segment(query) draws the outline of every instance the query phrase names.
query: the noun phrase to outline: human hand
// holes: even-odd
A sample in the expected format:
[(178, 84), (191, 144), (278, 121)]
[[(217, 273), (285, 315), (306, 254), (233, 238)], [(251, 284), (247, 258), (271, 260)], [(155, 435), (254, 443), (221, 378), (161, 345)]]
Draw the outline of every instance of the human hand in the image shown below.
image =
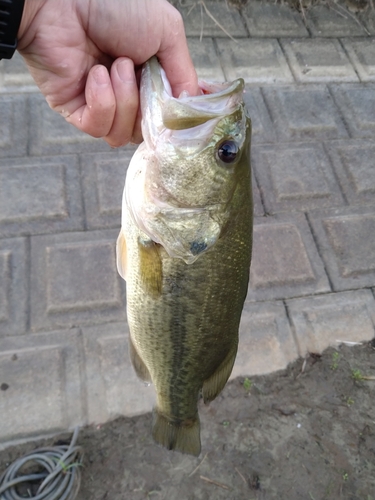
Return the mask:
[(171, 84), (173, 93), (176, 97), (185, 89), (192, 95), (198, 94), (197, 77), (188, 51), (182, 19), (178, 11), (165, 0), (26, 0), (23, 17), (18, 35), (18, 50), (24, 58), (32, 75), (51, 108), (60, 113), (77, 128), (95, 137), (103, 137), (108, 144), (114, 147), (141, 141), (139, 95), (136, 74), (140, 66), (153, 55), (157, 56)]

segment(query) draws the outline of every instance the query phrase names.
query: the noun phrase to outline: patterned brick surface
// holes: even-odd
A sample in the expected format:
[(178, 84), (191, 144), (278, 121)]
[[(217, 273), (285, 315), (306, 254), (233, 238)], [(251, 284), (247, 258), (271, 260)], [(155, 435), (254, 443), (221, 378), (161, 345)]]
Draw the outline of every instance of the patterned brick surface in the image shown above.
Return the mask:
[(288, 364), (298, 356), (297, 347), (292, 334), (286, 314), (285, 308), (282, 302), (274, 302), (252, 303), (246, 300), (241, 320), (240, 329), (240, 337), (238, 353), (231, 378), (239, 376), (248, 376), (264, 374), (285, 368)]
[(302, 210), (343, 205), (343, 199), (328, 158), (321, 144), (315, 143), (293, 143), (262, 146), (253, 147), (253, 164), (260, 187), (267, 214), (281, 211)]
[(212, 38), (202, 38), (201, 40), (198, 38), (188, 38), (188, 44), (192, 59), (198, 75), (199, 79), (211, 81), (218, 81), (220, 82), (224, 80), (224, 74), (216, 50), (214, 42)]
[(320, 353), (330, 345), (337, 346), (343, 341), (356, 342), (369, 341), (374, 337), (375, 317), (375, 303), (374, 298), (369, 290), (360, 290), (313, 297), (294, 299), (286, 302), (293, 327), (295, 331), (301, 355), (308, 353)]
[(252, 124), (252, 144), (274, 142), (276, 138), (276, 136), (273, 125), (271, 121), (270, 116), (265, 104), (260, 88), (252, 87), (247, 87), (244, 94), (244, 99)]
[(89, 423), (99, 423), (120, 415), (135, 415), (151, 411), (155, 401), (155, 394), (153, 386), (147, 386), (137, 378), (131, 365), (128, 352), (128, 324), (124, 322), (99, 326), (87, 327), (83, 329), (85, 355), (86, 359), (86, 382), (88, 417)]
[(311, 82), (328, 82), (332, 81), (349, 82), (358, 82), (358, 77), (346, 54), (337, 39), (320, 39), (314, 38), (310, 39), (281, 40), (280, 42), (286, 54), (292, 71), (297, 81), (302, 83)]
[(24, 333), (26, 329), (27, 319), (27, 287), (26, 269), (27, 255), (27, 247), (25, 238), (14, 238), (10, 239), (0, 239), (0, 334), (0, 338), (9, 335), (19, 335)]
[(364, 36), (367, 34), (364, 26), (357, 22), (354, 16), (349, 15), (334, 4), (330, 5), (317, 5), (306, 11), (306, 15), (307, 27), (314, 36), (321, 37), (329, 37)]
[(79, 345), (78, 330), (73, 330), (29, 336), (0, 338), (0, 384), (3, 388), (0, 399), (0, 411), (2, 423), (0, 427), (0, 443), (29, 436), (64, 431), (77, 425), (82, 425), (86, 422), (81, 382)]
[(338, 85), (332, 84), (331, 88), (335, 101), (339, 107), (352, 137), (356, 137), (360, 138), (364, 137), (372, 139), (375, 137), (375, 84), (371, 84), (363, 85), (357, 84)]
[[(339, 5), (333, 2), (330, 9), (320, 5), (307, 11), (307, 28), (301, 15), (284, 5), (252, 1), (240, 13), (223, 0), (199, 2), (173, 0), (185, 17), (191, 54), (200, 78), (211, 80), (245, 78), (247, 84), (244, 96), (253, 125), (252, 151), (255, 228), (251, 281), (240, 326), (240, 347), (233, 375), (249, 376), (281, 369), (300, 354), (320, 351), (337, 341), (367, 341), (374, 335), (375, 295), (375, 164), (375, 117), (374, 53), (375, 13), (371, 10), (359, 15), (359, 24), (350, 16), (338, 15)], [(0, 64), (0, 448), (11, 441), (66, 430), (77, 425), (103, 422), (122, 414), (131, 415), (150, 411), (155, 401), (154, 389), (137, 380), (128, 358), (125, 285), (115, 269), (115, 244), (121, 219), (121, 200), (126, 169), (135, 147), (114, 150), (104, 143), (79, 132), (50, 109), (34, 85), (21, 57)], [(219, 26), (218, 22), (238, 40), (236, 44)]]
[(70, 153), (85, 153), (97, 151), (110, 151), (111, 149), (102, 139), (96, 139), (81, 132), (68, 123), (63, 117), (50, 109), (45, 100), (41, 95), (37, 94), (29, 96), (30, 104), (30, 118), (29, 135), (30, 139), (29, 152), (32, 155), (67, 154)]
[(352, 207), (320, 211), (312, 211), (309, 216), (319, 247), (322, 256), (335, 291), (354, 289), (375, 286), (375, 213), (371, 207)]
[(266, 300), (287, 298), (330, 291), (330, 287), (324, 269), (323, 264), (319, 256), (306, 220), (303, 214), (296, 214), (292, 216), (285, 214), (255, 219), (253, 242), (253, 256), (250, 275), (250, 284), (248, 294), (248, 300)]
[(346, 199), (351, 204), (366, 204), (375, 205), (375, 141), (357, 140), (336, 141), (326, 144), (326, 148), (332, 160), (335, 172)]
[[(244, 23), (237, 9), (230, 7), (224, 2), (217, 2), (210, 0), (206, 0), (200, 4), (198, 2), (190, 3), (185, 6), (178, 2), (174, 2), (176, 6), (183, 16), (186, 34), (189, 38), (191, 36), (218, 37), (228, 37), (227, 33), (235, 37), (246, 37), (247, 34)], [(224, 31), (220, 26), (224, 27)]]
[(282, 141), (294, 140), (322, 140), (344, 138), (348, 136), (345, 125), (327, 87), (323, 85), (311, 85), (307, 86), (289, 86), (263, 89), (267, 104), (270, 110), (271, 118), (276, 128), (278, 138)]
[(243, 12), (244, 17), (251, 37), (272, 37), (276, 38), (285, 37), (299, 37), (310, 36), (299, 13), (290, 9), (287, 5), (282, 5), (274, 3), (256, 2), (249, 2)]
[(31, 296), (31, 331), (71, 327), (78, 324), (103, 323), (107, 321), (121, 320), (125, 319), (125, 297), (123, 280), (118, 276), (115, 261), (115, 244), (118, 232), (114, 230), (97, 231), (72, 233), (63, 233), (51, 236), (37, 236), (32, 238), (31, 245), (31, 288), (33, 292)]
[(246, 83), (259, 85), (260, 84), (288, 83), (293, 81), (293, 77), (283, 54), (277, 40), (269, 39), (242, 39), (235, 41), (227, 39), (217, 39), (217, 43), (219, 55), (224, 71), (227, 80), (233, 80), (240, 77), (244, 78)]
[(375, 38), (353, 39), (348, 38), (341, 41), (352, 63), (362, 82), (366, 82), (375, 81)]
[(27, 151), (28, 129), (28, 113), (26, 97), (22, 95), (12, 94), (0, 94), (0, 107), (1, 111), (0, 130), (0, 158), (15, 156), (21, 156), (25, 155)]
[(124, 150), (107, 153), (82, 155), (81, 159), (84, 201), (85, 208), (86, 224), (89, 229), (98, 228), (119, 228), (121, 224), (121, 216), (122, 196), (124, 187), (127, 168), (136, 148), (130, 147)]
[(44, 233), (68, 230), (83, 229), (83, 216), (80, 186), (78, 160), (73, 156), (55, 156), (35, 159), (31, 158), (0, 159), (0, 236), (4, 237), (22, 234)]

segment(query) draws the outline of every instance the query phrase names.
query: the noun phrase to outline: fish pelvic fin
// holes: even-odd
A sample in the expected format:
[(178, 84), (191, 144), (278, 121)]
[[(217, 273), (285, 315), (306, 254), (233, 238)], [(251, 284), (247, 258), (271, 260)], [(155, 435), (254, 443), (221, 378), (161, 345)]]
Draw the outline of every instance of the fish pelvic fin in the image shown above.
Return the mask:
[(194, 419), (176, 422), (168, 418), (157, 409), (154, 410), (152, 434), (155, 441), (170, 450), (175, 450), (187, 454), (198, 456), (201, 450), (200, 433), (200, 425), (198, 413)]
[(135, 372), (138, 377), (145, 382), (152, 382), (151, 376), (148, 369), (138, 353), (136, 349), (130, 336), (129, 337), (128, 342), (129, 350), (129, 354), (132, 365)]
[(140, 262), (140, 273), (142, 285), (146, 293), (150, 295), (151, 297), (156, 298), (160, 296), (162, 289), (162, 262), (159, 250), (159, 245), (151, 240), (143, 240), (139, 238), (138, 242), (138, 246)]
[(121, 230), (119, 235), (117, 239), (116, 248), (116, 260), (118, 272), (123, 279), (126, 280), (127, 260), (127, 253), (126, 240), (122, 230)]
[(237, 344), (235, 349), (230, 351), (224, 360), (217, 369), (208, 379), (204, 381), (202, 389), (202, 394), (205, 405), (206, 404), (215, 399), (222, 390), (227, 382), (232, 371), (236, 356), (237, 352)]

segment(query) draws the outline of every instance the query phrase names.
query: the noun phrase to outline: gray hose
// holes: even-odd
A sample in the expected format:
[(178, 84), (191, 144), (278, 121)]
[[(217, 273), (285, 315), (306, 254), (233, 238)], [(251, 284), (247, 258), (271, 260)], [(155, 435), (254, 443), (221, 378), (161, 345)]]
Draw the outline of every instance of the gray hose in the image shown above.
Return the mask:
[[(76, 445), (79, 430), (78, 426), (74, 431), (70, 445), (62, 445), (37, 449), (12, 463), (0, 477), (0, 500), (21, 500), (25, 498), (37, 500), (74, 500), (79, 490), (81, 477), (80, 470), (80, 466), (82, 465), (83, 451), (81, 447)], [(38, 482), (40, 483), (35, 497), (28, 490), (28, 496), (21, 496), (17, 491), (16, 487), (24, 483)], [(28, 466), (29, 470), (31, 465), (35, 468), (36, 464), (38, 472), (23, 475), (19, 472), (23, 467)]]

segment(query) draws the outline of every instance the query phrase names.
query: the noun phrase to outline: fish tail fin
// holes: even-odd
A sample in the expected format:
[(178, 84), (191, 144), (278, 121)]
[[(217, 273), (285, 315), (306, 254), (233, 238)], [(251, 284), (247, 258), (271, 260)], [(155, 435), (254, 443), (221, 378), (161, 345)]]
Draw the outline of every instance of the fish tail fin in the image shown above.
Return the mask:
[(164, 415), (155, 408), (154, 414), (152, 434), (155, 441), (170, 450), (176, 450), (180, 452), (197, 456), (199, 455), (201, 450), (200, 433), (200, 424), (198, 414), (195, 418), (187, 420), (175, 422)]

